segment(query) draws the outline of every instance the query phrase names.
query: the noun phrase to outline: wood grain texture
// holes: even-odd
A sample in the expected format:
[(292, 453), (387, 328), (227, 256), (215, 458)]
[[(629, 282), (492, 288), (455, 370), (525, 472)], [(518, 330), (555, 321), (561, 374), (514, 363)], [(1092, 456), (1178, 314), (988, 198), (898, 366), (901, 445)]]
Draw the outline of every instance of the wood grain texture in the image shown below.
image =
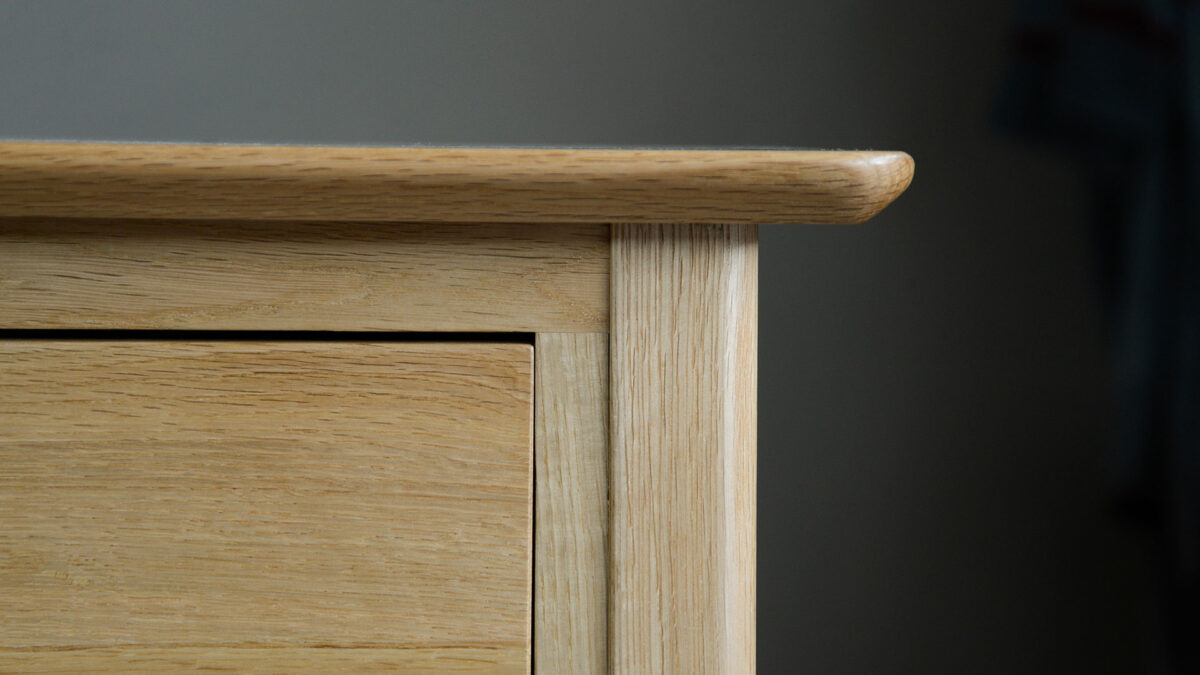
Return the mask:
[(310, 672), (334, 673), (349, 672), (400, 672), (406, 675), (524, 675), (529, 672), (524, 663), (528, 650), (512, 647), (491, 649), (466, 647), (397, 649), (387, 648), (294, 648), (156, 647), (148, 648), (123, 646), (114, 648), (91, 648), (75, 650), (0, 650), (0, 672), (41, 673), (86, 673), (95, 672), (158, 673), (227, 671), (256, 674)]
[(611, 398), (612, 414), (612, 568), (610, 574), (610, 661), (615, 673), (747, 674), (755, 669), (755, 548), (757, 301), (757, 228), (753, 226), (620, 226), (613, 229)]
[(58, 328), (459, 331), (567, 332), (608, 330), (609, 228), (597, 225), (565, 225), (554, 229), (528, 225), (376, 224), (34, 219), (0, 219), (0, 328)]
[(536, 338), (535, 506), (534, 667), (539, 675), (574, 674), (607, 674), (608, 460), (608, 333), (598, 334), (538, 334)]
[[(22, 668), (98, 665), (131, 670), (140, 658), (177, 658), (210, 668), (243, 657), (256, 666), (309, 665), (314, 669), (397, 659), (455, 664), (481, 659), (477, 672), (511, 672), (529, 667), (532, 575), (532, 348), (518, 344), (10, 341), (0, 343), (0, 661)], [(339, 649), (389, 649), (377, 654)]]
[(304, 147), (0, 142), (0, 216), (74, 216), (116, 218), (196, 218), (200, 219), (586, 223), (852, 223), (865, 221), (897, 197), (912, 181), (913, 161), (905, 153), (772, 150), (671, 150)]

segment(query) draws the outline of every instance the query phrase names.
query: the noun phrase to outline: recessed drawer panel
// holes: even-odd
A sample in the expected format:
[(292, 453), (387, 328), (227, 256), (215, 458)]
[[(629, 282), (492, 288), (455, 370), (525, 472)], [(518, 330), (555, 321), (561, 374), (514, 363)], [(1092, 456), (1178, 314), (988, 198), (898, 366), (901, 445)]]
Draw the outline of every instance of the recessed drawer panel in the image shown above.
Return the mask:
[(163, 670), (194, 666), (326, 671), (380, 667), (423, 672), (528, 672), (531, 617), (531, 346), (519, 344), (295, 342), (188, 342), (11, 341), (0, 344), (0, 670)]

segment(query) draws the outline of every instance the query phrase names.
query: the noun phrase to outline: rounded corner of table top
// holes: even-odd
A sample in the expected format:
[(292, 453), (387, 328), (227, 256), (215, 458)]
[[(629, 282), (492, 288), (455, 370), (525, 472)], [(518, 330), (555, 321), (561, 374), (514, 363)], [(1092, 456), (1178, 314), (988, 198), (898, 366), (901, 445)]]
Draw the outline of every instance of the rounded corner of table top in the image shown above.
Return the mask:
[(867, 221), (902, 194), (912, 181), (914, 160), (905, 152), (759, 149), (372, 147), (0, 141), (0, 217), (55, 217), (271, 220), (575, 224), (579, 223), (847, 224)]

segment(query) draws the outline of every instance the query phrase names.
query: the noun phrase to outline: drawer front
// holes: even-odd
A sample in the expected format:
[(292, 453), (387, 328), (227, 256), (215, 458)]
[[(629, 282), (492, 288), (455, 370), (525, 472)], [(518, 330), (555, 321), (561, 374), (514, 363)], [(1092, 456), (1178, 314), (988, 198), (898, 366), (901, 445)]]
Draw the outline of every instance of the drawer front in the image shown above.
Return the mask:
[(387, 668), (424, 672), (528, 672), (531, 614), (531, 483), (532, 347), (523, 344), (290, 342), (8, 341), (0, 344), (0, 670), (160, 670), (193, 666), (288, 671)]

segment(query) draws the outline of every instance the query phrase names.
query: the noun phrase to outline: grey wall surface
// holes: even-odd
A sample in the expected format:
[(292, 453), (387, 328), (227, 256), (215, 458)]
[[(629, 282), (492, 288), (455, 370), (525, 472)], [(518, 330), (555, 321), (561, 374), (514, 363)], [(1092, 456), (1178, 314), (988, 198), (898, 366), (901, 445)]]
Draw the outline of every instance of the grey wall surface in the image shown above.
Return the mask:
[(1112, 408), (1099, 307), (1091, 287), (1082, 186), (1071, 165), (995, 135), (986, 117), (1004, 72), (1008, 3), (853, 0), (830, 2), (555, 3), (411, 2), (39, 2), (0, 2), (0, 138), (351, 144), (603, 144), (758, 145), (908, 150), (918, 161), (915, 185), (892, 208), (865, 227), (767, 227), (761, 238), (759, 654), (761, 673), (1128, 672), (1140, 670), (1149, 581), (1136, 539), (1106, 516), (1104, 484)]

